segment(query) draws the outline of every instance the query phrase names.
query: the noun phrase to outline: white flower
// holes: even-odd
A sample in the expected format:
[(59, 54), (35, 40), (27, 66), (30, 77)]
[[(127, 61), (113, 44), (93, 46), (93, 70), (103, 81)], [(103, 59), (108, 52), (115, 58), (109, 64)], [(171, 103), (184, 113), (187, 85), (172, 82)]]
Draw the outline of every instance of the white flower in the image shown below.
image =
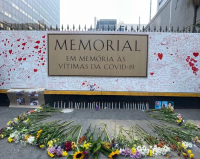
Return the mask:
[(120, 148), (119, 152), (121, 155), (122, 151), (123, 151), (125, 150)]
[(10, 135), (11, 138), (13, 138), (20, 132), (16, 131), (11, 134)]
[(14, 122), (17, 123), (19, 122), (17, 118), (14, 118)]
[(7, 127), (7, 130), (9, 130), (13, 129), (13, 127)]
[(164, 145), (163, 150), (164, 148), (165, 152), (170, 152), (170, 148), (168, 146)]
[(164, 155), (166, 155), (167, 151), (166, 153), (166, 149), (162, 148), (161, 150), (161, 154)]
[(157, 149), (157, 155), (161, 155), (161, 148), (159, 146)]
[(141, 147), (141, 146), (138, 146), (137, 149), (140, 153), (142, 148)]
[(144, 146), (143, 145), (142, 150), (146, 151), (146, 146)]
[(34, 136), (31, 136), (27, 139), (27, 143), (32, 144), (34, 142), (35, 138)]
[(146, 156), (146, 150), (142, 149), (141, 148), (141, 152), (140, 150), (142, 156)]
[(151, 149), (154, 147), (150, 146), (150, 150)]
[(157, 148), (157, 145), (154, 145), (154, 148)]
[(152, 154), (156, 156), (157, 154), (157, 148), (153, 148), (152, 152), (154, 153)]

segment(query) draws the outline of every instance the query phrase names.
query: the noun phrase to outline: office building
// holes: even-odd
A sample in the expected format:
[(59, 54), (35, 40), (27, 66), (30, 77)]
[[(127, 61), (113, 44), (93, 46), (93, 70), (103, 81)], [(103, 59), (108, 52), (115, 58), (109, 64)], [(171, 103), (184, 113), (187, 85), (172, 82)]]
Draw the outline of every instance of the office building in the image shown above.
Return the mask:
[[(148, 30), (150, 26), (150, 30), (153, 31), (159, 31), (160, 29), (165, 30), (167, 26), (167, 30), (170, 31), (173, 29), (173, 31), (177, 31), (178, 28), (180, 30), (178, 31), (188, 30), (192, 30), (194, 13), (194, 8), (192, 4), (188, 5), (188, 2), (185, 0), (158, 0), (158, 11), (146, 27), (145, 30)], [(197, 13), (197, 23), (199, 23), (200, 21), (200, 10), (198, 10)]]
[(0, 27), (6, 29), (10, 29), (12, 25), (13, 29), (14, 28), (18, 26), (19, 27), (18, 29), (22, 28), (27, 29), (33, 29), (31, 28), (37, 29), (37, 27), (39, 27), (43, 28), (46, 26), (47, 28), (52, 26), (52, 28), (60, 27), (60, 0), (0, 0)]
[(108, 30), (114, 30), (115, 29), (116, 31), (117, 20), (115, 19), (99, 19), (101, 20), (97, 20), (97, 22), (96, 29), (101, 30), (107, 31)]

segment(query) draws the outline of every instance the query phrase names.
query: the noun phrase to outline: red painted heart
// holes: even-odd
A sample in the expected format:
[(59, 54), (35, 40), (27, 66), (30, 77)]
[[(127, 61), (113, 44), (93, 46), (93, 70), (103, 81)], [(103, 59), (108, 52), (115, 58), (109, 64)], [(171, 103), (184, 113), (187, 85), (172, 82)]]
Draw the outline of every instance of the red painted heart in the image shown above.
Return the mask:
[(197, 56), (198, 58), (199, 54), (198, 52), (194, 52), (193, 54), (196, 58)]
[(163, 57), (163, 54), (162, 53), (158, 53), (158, 56), (161, 61)]

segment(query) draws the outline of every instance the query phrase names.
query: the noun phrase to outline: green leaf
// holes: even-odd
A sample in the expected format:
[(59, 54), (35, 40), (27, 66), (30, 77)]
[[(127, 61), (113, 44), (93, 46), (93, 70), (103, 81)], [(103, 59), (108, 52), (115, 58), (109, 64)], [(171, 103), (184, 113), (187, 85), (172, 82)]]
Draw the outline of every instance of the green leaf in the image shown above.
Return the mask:
[(72, 155), (68, 155), (67, 159), (73, 159), (73, 155), (71, 154)]
[(93, 153), (97, 152), (101, 147), (101, 144), (99, 142), (97, 145), (97, 148), (95, 149)]
[(94, 155), (94, 159), (98, 159), (98, 154), (100, 153), (95, 153)]

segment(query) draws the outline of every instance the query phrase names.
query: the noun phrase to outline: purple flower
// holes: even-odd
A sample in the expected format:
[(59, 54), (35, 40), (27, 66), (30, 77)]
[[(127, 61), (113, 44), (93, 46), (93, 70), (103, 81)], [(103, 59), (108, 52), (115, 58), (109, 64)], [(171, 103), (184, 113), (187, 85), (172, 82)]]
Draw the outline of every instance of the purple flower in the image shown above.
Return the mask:
[(135, 154), (131, 153), (130, 152), (130, 157), (133, 158), (137, 157), (136, 156)]
[(121, 155), (126, 157), (126, 153), (123, 151), (122, 150)]
[(115, 147), (115, 145), (117, 144), (113, 143), (112, 142), (111, 147)]
[(88, 151), (83, 151), (84, 156), (85, 155), (88, 155)]
[(130, 155), (131, 151), (130, 149), (126, 148), (124, 151), (123, 150), (121, 154), (124, 156), (125, 156), (125, 157)]
[(137, 158), (141, 158), (141, 153), (138, 151), (136, 151), (135, 156)]

